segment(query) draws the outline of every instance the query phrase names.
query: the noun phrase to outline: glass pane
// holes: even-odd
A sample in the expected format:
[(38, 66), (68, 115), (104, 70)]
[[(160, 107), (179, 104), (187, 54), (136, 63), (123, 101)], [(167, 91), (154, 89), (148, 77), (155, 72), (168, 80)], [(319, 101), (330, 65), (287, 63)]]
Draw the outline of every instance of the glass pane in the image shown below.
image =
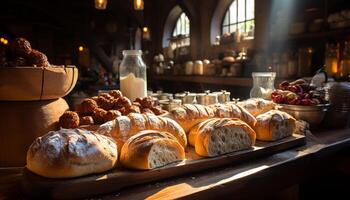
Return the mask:
[(236, 32), (236, 30), (237, 26), (235, 25), (230, 25), (229, 31), (231, 32), (229, 33)]
[(228, 26), (223, 26), (222, 34), (226, 33), (230, 33), (229, 32)]
[(255, 10), (255, 6), (254, 4), (255, 0), (247, 0), (246, 2), (247, 8), (246, 6), (247, 11), (246, 16), (247, 14), (247, 20), (254, 19), (255, 13), (254, 14)]
[(238, 22), (246, 21), (245, 20), (245, 0), (238, 0)]
[(189, 36), (190, 32), (190, 22), (188, 18), (185, 13), (182, 13), (179, 17), (176, 23), (175, 28), (173, 32), (173, 35), (174, 37), (180, 35), (180, 34), (183, 35)]
[(241, 23), (238, 24), (238, 29), (240, 32), (241, 33), (245, 32), (245, 22)]
[(254, 33), (254, 30), (255, 24), (254, 20), (249, 20), (251, 21), (247, 21), (246, 24), (246, 32), (250, 32)]
[(228, 25), (229, 23), (229, 12), (226, 12), (224, 20), (222, 25)]
[(229, 24), (237, 23), (237, 0), (234, 0), (232, 4), (231, 4), (229, 9), (230, 15), (230, 19), (228, 20), (230, 20)]

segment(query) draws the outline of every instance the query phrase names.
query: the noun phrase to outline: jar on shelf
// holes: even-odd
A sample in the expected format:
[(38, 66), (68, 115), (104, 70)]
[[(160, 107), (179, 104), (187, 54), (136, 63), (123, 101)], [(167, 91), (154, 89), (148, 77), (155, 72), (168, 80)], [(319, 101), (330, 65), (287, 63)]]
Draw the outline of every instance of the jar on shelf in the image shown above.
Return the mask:
[(339, 43), (335, 44), (327, 44), (326, 47), (325, 64), (325, 70), (328, 76), (333, 77), (334, 77), (337, 75), (339, 66), (338, 67), (339, 55)]
[(147, 96), (147, 85), (146, 66), (142, 58), (142, 51), (138, 50), (123, 50), (123, 59), (120, 66), (120, 89), (123, 94), (131, 100), (133, 101), (137, 98), (142, 98)]
[(276, 73), (274, 72), (254, 72), (252, 73), (253, 81), (253, 86), (250, 92), (250, 97), (253, 98), (257, 98), (270, 99), (271, 95), (271, 94), (274, 90), (275, 89), (274, 86), (276, 75)]

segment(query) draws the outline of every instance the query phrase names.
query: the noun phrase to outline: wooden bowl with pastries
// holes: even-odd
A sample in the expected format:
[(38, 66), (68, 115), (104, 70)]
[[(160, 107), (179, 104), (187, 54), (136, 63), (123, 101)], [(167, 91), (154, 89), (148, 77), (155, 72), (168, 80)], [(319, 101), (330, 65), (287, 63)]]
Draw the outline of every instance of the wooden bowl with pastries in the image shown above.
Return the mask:
[(51, 100), (60, 98), (66, 96), (74, 87), (77, 81), (78, 77), (78, 69), (74, 66), (57, 66), (51, 65), (48, 67), (34, 67), (30, 66), (26, 67), (22, 66), (20, 67), (0, 67), (0, 101), (23, 101), (46, 100)]

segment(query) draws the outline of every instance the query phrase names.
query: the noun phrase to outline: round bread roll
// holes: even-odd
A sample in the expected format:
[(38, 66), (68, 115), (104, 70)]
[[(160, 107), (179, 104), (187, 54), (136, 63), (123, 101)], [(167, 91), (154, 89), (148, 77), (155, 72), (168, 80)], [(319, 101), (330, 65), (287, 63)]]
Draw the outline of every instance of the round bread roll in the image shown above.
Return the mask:
[(81, 129), (62, 129), (58, 131), (52, 131), (45, 135), (36, 139), (30, 147), (27, 153), (27, 168), (31, 171), (42, 176), (52, 178), (65, 178), (76, 177), (90, 174), (103, 172), (113, 168), (118, 160), (117, 146), (113, 140), (105, 136), (93, 133), (89, 131)]
[(194, 146), (197, 154), (201, 156), (210, 157), (216, 156), (232, 152), (251, 148), (255, 144), (256, 134), (252, 128), (247, 124), (239, 119), (231, 118), (212, 118), (214, 119), (209, 119), (199, 124), (192, 128), (189, 134), (189, 141), (190, 145)]
[(271, 111), (261, 114), (256, 117), (257, 121), (255, 128), (258, 140), (267, 141), (275, 141), (281, 139), (285, 137), (291, 136), (294, 132), (296, 128), (296, 120), (290, 115), (289, 114), (282, 111), (276, 110), (271, 110)]
[(126, 167), (134, 169), (141, 169), (145, 170), (164, 166), (171, 163), (185, 159), (185, 152), (183, 147), (173, 135), (167, 132), (163, 132), (150, 130), (145, 130), (147, 131), (142, 131), (133, 136), (129, 138), (123, 146), (121, 151), (120, 160), (121, 164)]

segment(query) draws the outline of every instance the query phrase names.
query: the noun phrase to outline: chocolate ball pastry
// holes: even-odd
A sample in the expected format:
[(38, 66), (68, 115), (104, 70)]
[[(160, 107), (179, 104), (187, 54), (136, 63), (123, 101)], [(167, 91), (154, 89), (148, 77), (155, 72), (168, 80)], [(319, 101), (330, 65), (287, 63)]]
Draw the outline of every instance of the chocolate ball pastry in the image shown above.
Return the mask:
[(79, 116), (76, 112), (70, 111), (66, 111), (59, 119), (59, 126), (63, 128), (77, 128), (79, 126), (80, 122)]
[(124, 97), (121, 97), (117, 99), (118, 100), (114, 102), (114, 107), (115, 109), (119, 109), (123, 107), (126, 107), (127, 108), (131, 106), (132, 104), (130, 100), (128, 98)]
[(149, 108), (151, 108), (153, 106), (154, 102), (152, 98), (153, 97), (144, 97), (141, 101), (141, 103), (142, 107)]
[(81, 117), (80, 120), (80, 125), (93, 125), (94, 124), (94, 120), (93, 120), (92, 116), (83, 116), (85, 117)]
[(84, 99), (81, 103), (79, 107), (79, 112), (83, 114), (83, 115), (87, 115), (92, 114), (94, 110), (98, 108), (98, 106), (96, 102), (95, 100), (94, 102), (94, 100), (90, 98), (85, 98), (87, 99)]
[(46, 55), (41, 52), (36, 50), (32, 50), (28, 56), (28, 59), (33, 66), (40, 67), (46, 67), (50, 65), (46, 56)]
[(109, 93), (110, 95), (116, 99), (121, 98), (119, 97), (123, 97), (122, 93), (120, 92), (122, 91), (116, 90), (111, 90)]
[(114, 106), (115, 103), (114, 103), (113, 99), (108, 99), (102, 96), (99, 96), (96, 101), (98, 106), (101, 108), (103, 108), (105, 110), (111, 110)]
[(132, 105), (128, 107), (123, 107), (125, 108), (121, 110), (122, 114), (124, 115), (128, 115), (130, 113), (141, 113), (140, 108), (138, 106)]
[(30, 45), (29, 41), (23, 38), (17, 38), (12, 42), (10, 47), (12, 54), (16, 55), (14, 56), (26, 57), (32, 52), (31, 43)]
[(105, 121), (111, 121), (117, 118), (118, 117), (122, 116), (120, 112), (117, 110), (111, 110), (107, 111), (105, 118)]
[(96, 108), (92, 114), (93, 119), (96, 124), (101, 124), (107, 121), (105, 119), (106, 117), (107, 111), (105, 111), (105, 110), (101, 108), (97, 108), (97, 110)]
[(109, 100), (115, 99), (109, 94), (107, 93), (101, 93), (97, 96), (102, 97), (103, 97)]

